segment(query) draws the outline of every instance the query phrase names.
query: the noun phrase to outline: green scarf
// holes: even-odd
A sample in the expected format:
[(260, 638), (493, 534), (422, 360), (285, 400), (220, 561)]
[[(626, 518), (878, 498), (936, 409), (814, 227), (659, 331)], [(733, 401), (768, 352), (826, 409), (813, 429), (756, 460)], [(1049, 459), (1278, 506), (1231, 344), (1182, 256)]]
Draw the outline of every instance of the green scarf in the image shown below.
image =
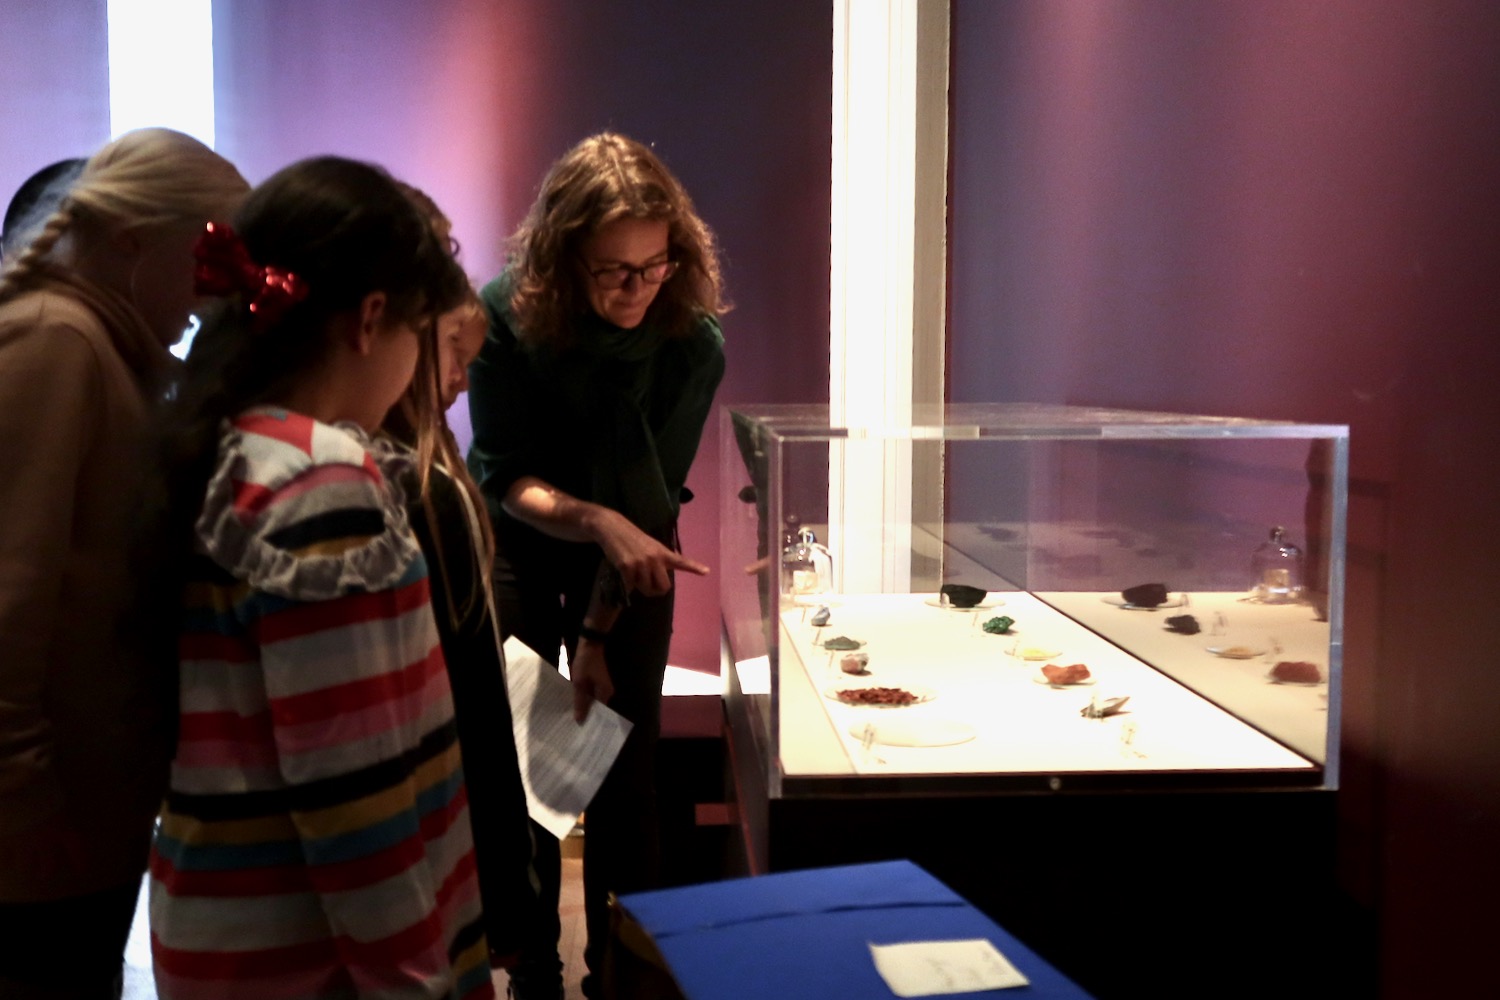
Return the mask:
[[(585, 445), (594, 502), (618, 511), (656, 539), (671, 544), (678, 511), (678, 498), (669, 496), (647, 414), (656, 375), (656, 356), (669, 339), (648, 320), (635, 329), (624, 330), (590, 312), (577, 317), (570, 345), (558, 352), (539, 344), (525, 348), (559, 390), (559, 405), (584, 415), (586, 425), (597, 431)], [(514, 316), (509, 313), (509, 287), (504, 285), (507, 320), (515, 330)]]

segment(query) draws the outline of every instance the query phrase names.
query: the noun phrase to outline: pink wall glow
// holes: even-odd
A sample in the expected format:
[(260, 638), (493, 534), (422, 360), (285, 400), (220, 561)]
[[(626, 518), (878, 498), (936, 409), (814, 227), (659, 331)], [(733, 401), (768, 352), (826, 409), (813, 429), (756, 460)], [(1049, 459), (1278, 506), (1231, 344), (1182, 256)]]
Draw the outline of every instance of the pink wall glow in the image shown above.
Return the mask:
[(505, 232), (530, 195), (518, 172), (529, 168), (526, 142), (545, 103), (533, 84), (549, 57), (542, 13), (520, 4), (478, 4), (448, 0), (422, 4), (373, 0), (356, 5), (330, 0), (285, 5), (256, 0), (217, 0), (215, 7), (215, 57), (219, 147), (255, 183), (296, 158), (329, 153), (371, 160), (428, 192), (453, 220), (467, 267), (480, 279), (499, 268)]
[(1340, 877), (1352, 897), (1379, 914), (1381, 982), (1387, 996), (1459, 995), (1489, 977), (1487, 933), (1466, 902), (1500, 890), (1493, 843), (1500, 832), (1500, 731), (1490, 710), (1500, 692), (1488, 623), (1500, 582), (1490, 530), (1500, 507), (1493, 465), (1500, 429), (1500, 87), (1500, 7), (1483, 0), (1221, 0), (1212, 4), (1167, 0), (1016, 0), (1006, 4), (955, 2), (950, 383), (953, 401), (1032, 400), (1350, 424), (1352, 447)]
[[(661, 0), (623, 4), (601, 0), (476, 2), (465, 0), (270, 3), (266, 0), (216, 0), (216, 69), (222, 149), (255, 181), (298, 157), (328, 152), (371, 159), (428, 191), (453, 219), (466, 265), (480, 283), (499, 273), (505, 239), (519, 222), (549, 164), (579, 138), (610, 127), (652, 144), (685, 184), (722, 243), (735, 310), (725, 318), (728, 370), (718, 401), (814, 401), (827, 399), (827, 374), (831, 8), (798, 0), (750, 5), (684, 4)], [(672, 663), (718, 672), (718, 579), (681, 578)], [(688, 483), (699, 499), (685, 508), (680, 532), (686, 552), (718, 569), (716, 413)], [(469, 439), (467, 400), (461, 400), (449, 416), (462, 440)]]

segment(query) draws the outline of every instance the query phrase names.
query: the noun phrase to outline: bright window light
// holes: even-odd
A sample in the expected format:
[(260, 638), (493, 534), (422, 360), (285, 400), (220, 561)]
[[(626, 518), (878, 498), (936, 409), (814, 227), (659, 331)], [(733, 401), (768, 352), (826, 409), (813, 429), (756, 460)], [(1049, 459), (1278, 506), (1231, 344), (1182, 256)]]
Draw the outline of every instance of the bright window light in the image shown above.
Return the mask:
[(193, 341), (201, 326), (201, 319), (195, 314), (189, 317), (189, 323), (180, 340), (169, 348), (171, 353), (181, 359), (186, 359), (192, 345)]
[(912, 588), (911, 525), (941, 520), (937, 470), (915, 466), (911, 444), (899, 432), (886, 438), (878, 430), (911, 428), (915, 404), (942, 401), (943, 269), (945, 265), (948, 0), (834, 0), (830, 325), (830, 418), (838, 425), (877, 431), (830, 443), (828, 545), (836, 554), (834, 576), (843, 592), (907, 592)]
[(113, 137), (138, 127), (163, 126), (193, 135), (212, 148), (215, 143), (211, 0), (107, 0), (111, 130)]

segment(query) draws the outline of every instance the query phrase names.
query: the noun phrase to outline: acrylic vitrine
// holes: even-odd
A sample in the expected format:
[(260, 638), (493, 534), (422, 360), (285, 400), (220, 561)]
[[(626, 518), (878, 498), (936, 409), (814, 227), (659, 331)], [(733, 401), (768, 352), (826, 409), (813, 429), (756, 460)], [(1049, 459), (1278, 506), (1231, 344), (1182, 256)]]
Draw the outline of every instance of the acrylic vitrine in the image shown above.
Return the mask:
[(754, 762), (770, 799), (825, 795), (1102, 789), (1334, 788), (1337, 783), (1347, 427), (1043, 405), (1014, 404), (939, 407), (894, 427), (850, 427), (831, 420), (827, 406), (744, 406), (723, 411), (721, 576), (726, 698), (736, 756)]

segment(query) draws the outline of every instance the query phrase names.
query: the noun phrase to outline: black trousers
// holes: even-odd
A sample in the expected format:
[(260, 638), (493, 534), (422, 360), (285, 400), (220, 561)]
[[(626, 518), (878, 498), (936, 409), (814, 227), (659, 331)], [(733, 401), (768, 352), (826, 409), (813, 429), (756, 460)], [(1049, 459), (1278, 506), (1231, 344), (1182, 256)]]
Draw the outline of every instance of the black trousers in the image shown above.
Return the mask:
[[(605, 645), (605, 655), (615, 692), (608, 704), (634, 725), (597, 795), (587, 808), (584, 844), (584, 895), (587, 938), (584, 958), (592, 976), (584, 982), (590, 994), (601, 970), (609, 932), (608, 895), (656, 888), (660, 870), (658, 812), (655, 783), (655, 750), (660, 730), (661, 692), (672, 631), (674, 596), (670, 593), (654, 599), (633, 595), (616, 622)], [(550, 662), (556, 663), (560, 646), (573, 656), (579, 627), (587, 607), (599, 555), (594, 545), (548, 545), (538, 553), (501, 537), (496, 569), (496, 598), (503, 633), (517, 637)], [(558, 904), (561, 878), (559, 841), (533, 823), (536, 850), (534, 862), (541, 889), (543, 917), (532, 943), (526, 948), (512, 981), (549, 984), (560, 976)], [(552, 987), (541, 986), (538, 996)]]
[(140, 889), (138, 881), (127, 885), (78, 897), (36, 902), (0, 902), (0, 997), (53, 998), (72, 1000), (116, 1000), (120, 996), (123, 956)]

